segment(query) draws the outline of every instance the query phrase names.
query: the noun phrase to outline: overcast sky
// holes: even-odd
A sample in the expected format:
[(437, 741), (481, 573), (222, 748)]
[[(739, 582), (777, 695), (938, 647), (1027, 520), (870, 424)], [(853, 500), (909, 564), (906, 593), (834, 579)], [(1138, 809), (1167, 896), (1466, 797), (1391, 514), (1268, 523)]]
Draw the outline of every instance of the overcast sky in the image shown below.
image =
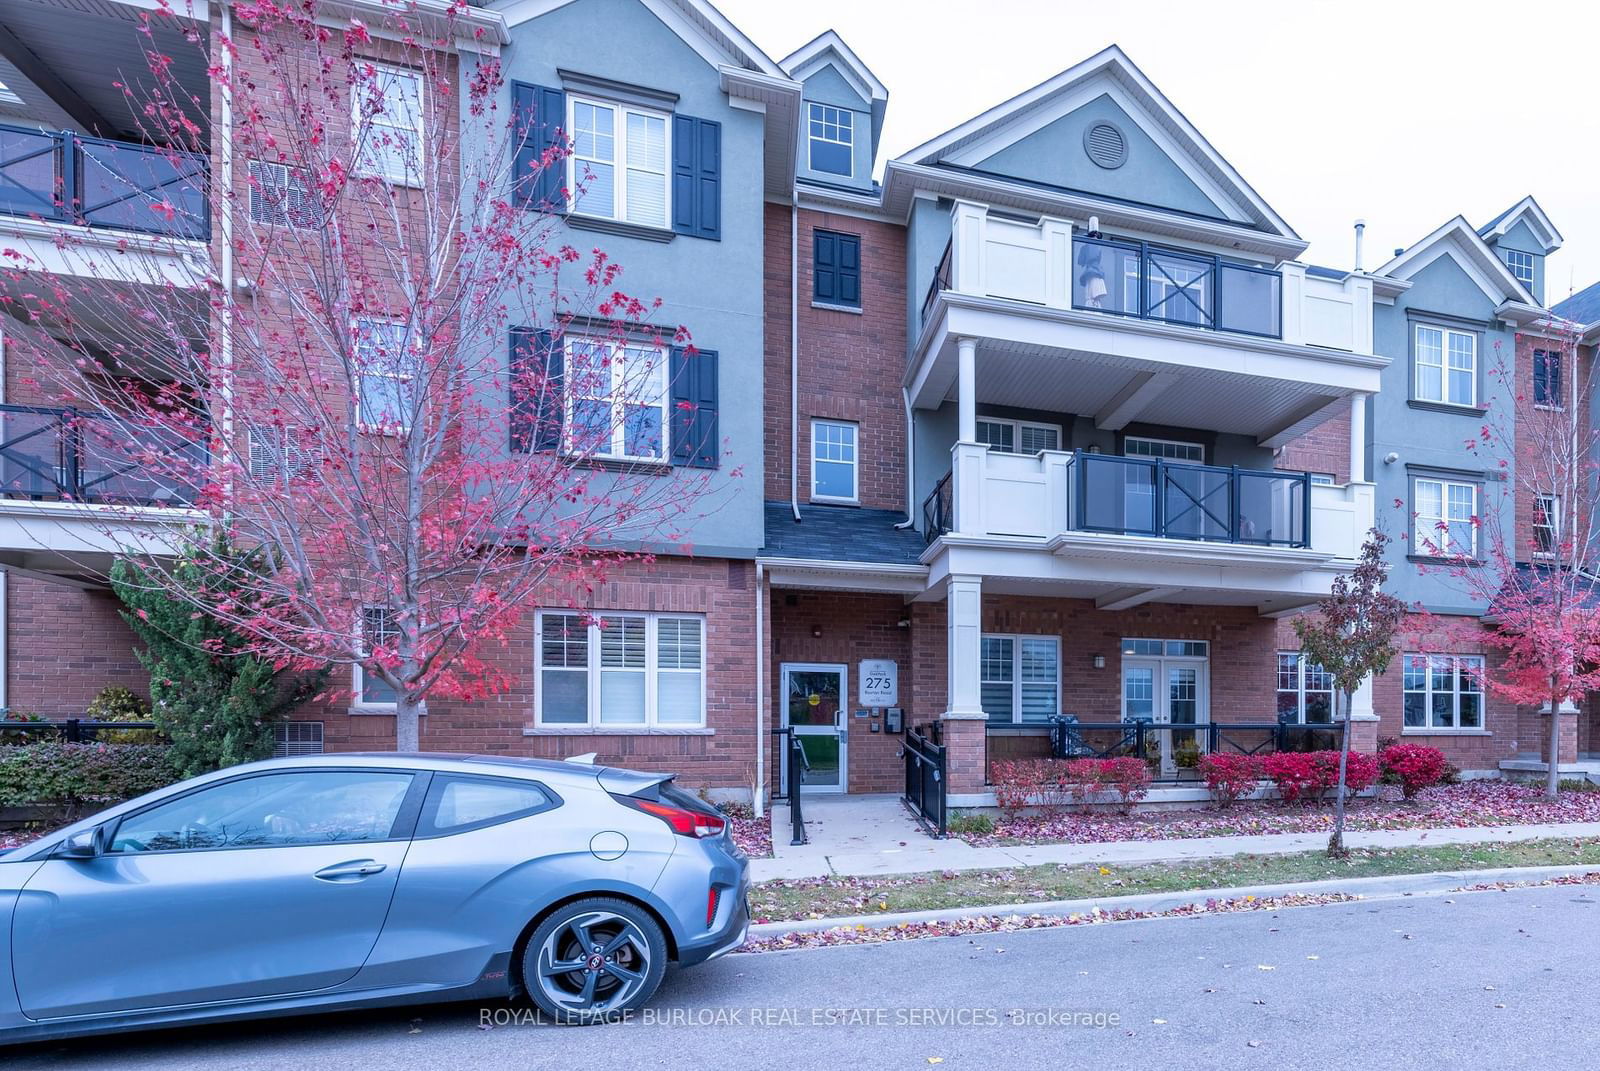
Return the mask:
[(804, 5), (760, 0), (715, 0), (721, 10), (777, 60), (826, 29), (835, 29), (889, 89), (888, 114), (875, 173), (881, 178), (884, 162), (1116, 42), (1310, 246), (1305, 259), (1348, 269), (1353, 257), (1352, 222), (1365, 217), (1369, 270), (1459, 213), (1476, 228), (1528, 193), (1534, 194), (1565, 239), (1547, 267), (1550, 302), (1600, 279), (1600, 101), (1600, 7), (1589, 0), (1519, 0), (1515, 3), (1343, 0), (1138, 0), (1034, 0), (809, 0)]

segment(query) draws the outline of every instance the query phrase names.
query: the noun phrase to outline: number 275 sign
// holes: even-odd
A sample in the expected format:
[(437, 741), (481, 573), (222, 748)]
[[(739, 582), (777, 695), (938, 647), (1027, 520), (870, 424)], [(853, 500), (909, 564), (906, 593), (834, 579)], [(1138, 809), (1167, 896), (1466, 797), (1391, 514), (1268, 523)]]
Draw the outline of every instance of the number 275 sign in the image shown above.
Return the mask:
[(861, 661), (859, 668), (859, 702), (862, 707), (892, 707), (898, 705), (898, 681), (897, 664), (894, 660), (874, 659)]

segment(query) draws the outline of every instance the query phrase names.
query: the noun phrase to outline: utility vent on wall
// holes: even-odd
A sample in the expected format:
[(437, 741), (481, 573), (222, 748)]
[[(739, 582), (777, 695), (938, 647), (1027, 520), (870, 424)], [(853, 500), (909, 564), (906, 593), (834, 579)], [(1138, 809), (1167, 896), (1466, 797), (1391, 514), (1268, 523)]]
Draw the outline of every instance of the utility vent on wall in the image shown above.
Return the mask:
[(1112, 169), (1118, 168), (1126, 161), (1127, 147), (1125, 138), (1120, 129), (1108, 122), (1095, 122), (1087, 129), (1084, 135), (1086, 153), (1094, 163), (1103, 168)]
[(283, 165), (251, 159), (249, 163), (250, 184), (249, 199), (249, 218), (253, 223), (300, 228), (309, 228), (315, 225), (315, 207), (305, 187), (300, 173)]
[(310, 754), (320, 754), (324, 752), (323, 722), (292, 721), (277, 724), (274, 728), (275, 738), (274, 757), (287, 757)]

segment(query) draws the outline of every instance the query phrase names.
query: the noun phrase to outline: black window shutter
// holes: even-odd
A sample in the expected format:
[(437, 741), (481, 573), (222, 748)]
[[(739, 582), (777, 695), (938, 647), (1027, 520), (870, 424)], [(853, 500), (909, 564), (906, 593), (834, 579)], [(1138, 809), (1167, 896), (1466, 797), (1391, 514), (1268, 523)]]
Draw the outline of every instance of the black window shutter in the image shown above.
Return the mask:
[(819, 231), (814, 233), (813, 280), (813, 297), (817, 302), (838, 303), (838, 235)]
[(564, 354), (558, 339), (549, 331), (515, 327), (511, 332), (509, 369), (510, 391), (509, 420), (511, 449), (516, 452), (553, 451), (559, 448), (562, 424)]
[(838, 250), (838, 303), (853, 306), (859, 306), (861, 301), (860, 288), (860, 240), (858, 236), (840, 234), (837, 238)]
[(718, 353), (712, 350), (697, 349), (691, 357), (686, 347), (674, 347), (672, 351), (672, 460), (675, 465), (713, 469), (719, 467), (721, 447), (718, 426)]
[(1539, 403), (1545, 402), (1549, 396), (1548, 368), (1549, 364), (1546, 352), (1541, 350), (1534, 350), (1533, 355), (1533, 384), (1534, 402)]
[(566, 164), (564, 156), (543, 169), (535, 171), (544, 153), (560, 143), (566, 112), (565, 94), (561, 89), (513, 82), (514, 112), (513, 144), (517, 146), (514, 160), (513, 187), (515, 202), (522, 207), (557, 213), (567, 211), (564, 195)]
[(678, 233), (720, 241), (720, 122), (683, 115), (673, 115), (673, 229)]

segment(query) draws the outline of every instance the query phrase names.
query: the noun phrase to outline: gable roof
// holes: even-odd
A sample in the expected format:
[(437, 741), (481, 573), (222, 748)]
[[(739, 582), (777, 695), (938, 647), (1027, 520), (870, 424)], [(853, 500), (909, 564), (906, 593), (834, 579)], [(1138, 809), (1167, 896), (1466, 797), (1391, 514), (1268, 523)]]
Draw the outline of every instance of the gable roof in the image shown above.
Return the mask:
[(1237, 172), (1116, 44), (896, 158), (906, 164), (953, 164), (964, 167), (1016, 141), (1105, 92), (1149, 135), (1207, 196), (1237, 217), (1236, 221), (1285, 238), (1299, 239), (1293, 230)]
[(1476, 232), (1487, 241), (1506, 235), (1520, 221), (1525, 221), (1543, 246), (1543, 252), (1547, 255), (1560, 247), (1564, 239), (1533, 197), (1529, 195), (1500, 213)]
[(1458, 215), (1421, 240), (1406, 248), (1378, 270), (1376, 274), (1399, 279), (1409, 279), (1441, 255), (1449, 255), (1496, 305), (1509, 300), (1537, 308), (1538, 303), (1524, 286), (1512, 275), (1507, 267), (1463, 217)]
[[(714, 67), (729, 65), (779, 78), (787, 78), (785, 72), (761, 49), (707, 0), (638, 0), (645, 7)], [(488, 6), (500, 12), (511, 27), (561, 8), (575, 0), (490, 0)]]
[(876, 158), (888, 97), (888, 89), (860, 59), (834, 30), (829, 29), (781, 60), (778, 65), (792, 78), (802, 82), (817, 70), (831, 63), (859, 95), (870, 104), (872, 115), (872, 150)]

